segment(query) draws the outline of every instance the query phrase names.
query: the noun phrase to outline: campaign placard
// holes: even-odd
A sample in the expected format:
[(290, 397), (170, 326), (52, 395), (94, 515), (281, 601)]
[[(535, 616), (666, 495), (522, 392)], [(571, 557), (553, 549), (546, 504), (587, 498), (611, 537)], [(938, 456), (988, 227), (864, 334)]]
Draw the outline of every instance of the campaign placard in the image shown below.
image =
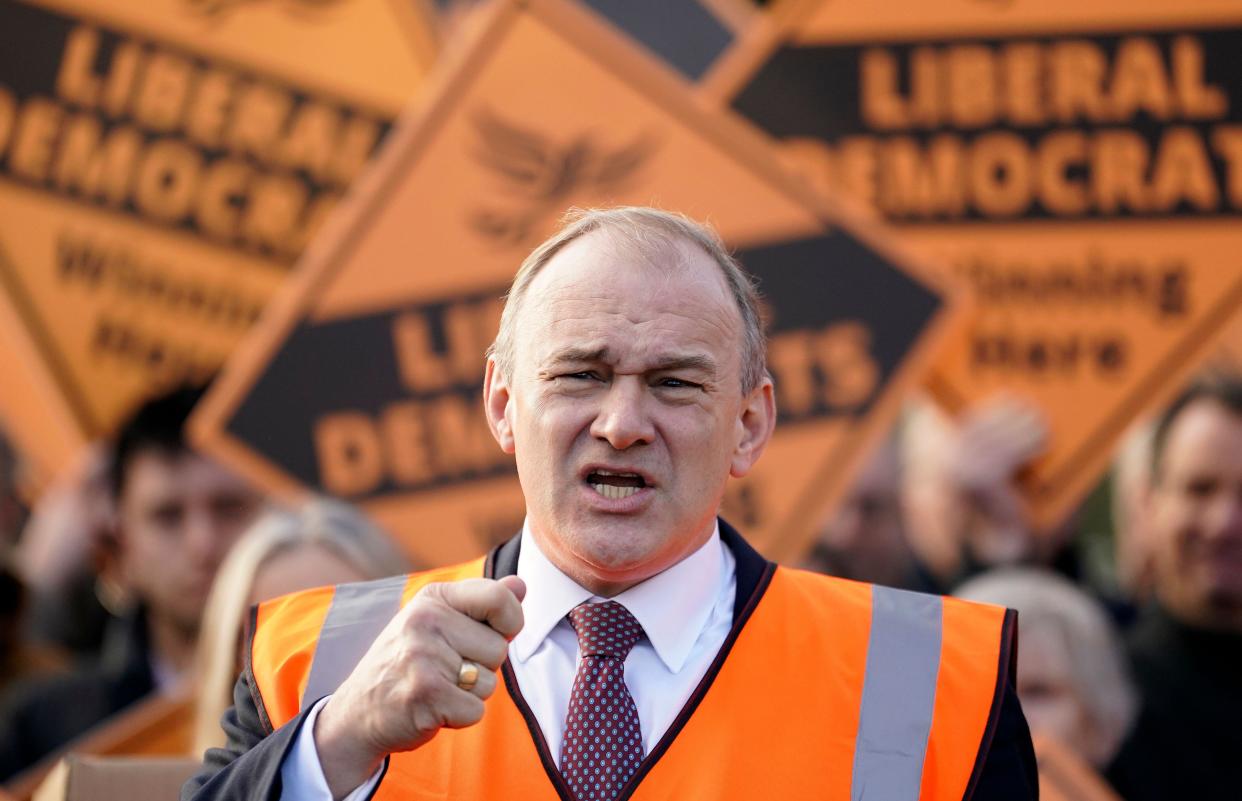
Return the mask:
[(1231, 374), (1242, 377), (1242, 313), (1238, 313), (1229, 323), (1225, 333), (1221, 338), (1216, 351), (1208, 361), (1205, 369)]
[[(36, 491), (54, 478), (59, 471), (70, 465), (85, 443), (77, 432), (72, 411), (65, 404), (65, 399), (48, 380), (43, 370), (35, 369), (39, 364), (38, 353), (23, 327), (16, 324), (16, 316), (0, 310), (0, 376), (4, 377), (4, 389), (0, 390), (0, 430), (21, 456), (25, 473), (25, 481), (31, 491)], [(0, 295), (0, 308), (5, 303)]]
[(582, 0), (583, 5), (590, 8), (649, 52), (657, 57), (684, 79), (692, 83), (706, 80), (717, 61), (735, 45), (741, 32), (748, 30), (757, 20), (757, 12), (747, 0)]
[(256, 331), (238, 351), (192, 423), (202, 445), (278, 491), (318, 490), (356, 501), (399, 535), (422, 563), (437, 564), (470, 557), (518, 530), (524, 507), (512, 460), (493, 442), (480, 407), (484, 351), (495, 335), (503, 295), (517, 266), (570, 206), (641, 204), (674, 209), (714, 224), (762, 286), (772, 324), (770, 355), (781, 415), (774, 440), (751, 476), (733, 486), (725, 512), (763, 551), (778, 558), (799, 556), (825, 511), (846, 485), (859, 450), (892, 417), (899, 394), (960, 311), (957, 302), (916, 273), (917, 266), (876, 227), (811, 192), (781, 171), (766, 140), (733, 118), (697, 107), (685, 82), (589, 9), (556, 0), (497, 3), (478, 24), (474, 41), (394, 130), (383, 152)]
[[(0, 312), (32, 342), (36, 362), (25, 369), (43, 374), (72, 412), (71, 438), (80, 440), (107, 433), (138, 400), (161, 387), (204, 379), (216, 370), (290, 271), (306, 243), (367, 161), (432, 64), (436, 42), (418, 2), (407, 0), (0, 0), (0, 294)], [(11, 424), (16, 431), (32, 424), (20, 419)]]
[(1224, 1), (1092, 3), (952, 0), (931, 2), (799, 1), (779, 5), (765, 24), (728, 53), (701, 92), (779, 139), (786, 164), (822, 190), (842, 192), (860, 201), (974, 293), (976, 320), (933, 363), (927, 385), (952, 410), (1005, 390), (1028, 398), (1044, 410), (1051, 424), (1051, 447), (1022, 478), (1037, 524), (1048, 529), (1060, 523), (1104, 470), (1117, 439), (1132, 420), (1168, 399), (1210, 352), (1242, 300), (1242, 10)]

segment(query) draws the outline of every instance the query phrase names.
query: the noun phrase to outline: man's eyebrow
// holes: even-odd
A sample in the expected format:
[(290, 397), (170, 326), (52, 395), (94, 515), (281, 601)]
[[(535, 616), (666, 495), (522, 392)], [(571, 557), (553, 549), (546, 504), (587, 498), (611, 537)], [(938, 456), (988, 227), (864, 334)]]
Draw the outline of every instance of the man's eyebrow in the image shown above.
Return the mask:
[[(706, 354), (695, 354), (671, 354), (659, 357), (646, 372), (657, 372), (683, 370), (698, 370), (716, 376), (718, 369), (716, 361)], [(596, 363), (606, 361), (608, 357), (608, 347), (586, 348), (574, 346), (563, 349), (552, 354), (544, 364), (551, 367), (567, 364)]]
[(592, 363), (606, 359), (608, 351), (607, 347), (600, 347), (591, 349), (579, 347), (569, 347), (553, 353), (547, 360), (547, 364), (552, 365), (587, 362)]
[(684, 370), (697, 370), (705, 372), (713, 376), (717, 373), (717, 364), (710, 356), (703, 354), (687, 354), (685, 355), (672, 355), (659, 359), (649, 372), (654, 372)]

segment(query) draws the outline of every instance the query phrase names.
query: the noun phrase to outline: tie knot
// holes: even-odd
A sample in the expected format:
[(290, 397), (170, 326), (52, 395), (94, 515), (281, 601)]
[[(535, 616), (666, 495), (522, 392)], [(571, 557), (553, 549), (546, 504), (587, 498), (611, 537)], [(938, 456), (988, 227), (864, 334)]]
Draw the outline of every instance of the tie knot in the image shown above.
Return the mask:
[(596, 603), (583, 603), (571, 610), (568, 617), (578, 636), (580, 653), (583, 658), (593, 656), (607, 656), (623, 661), (633, 647), (643, 635), (642, 626), (632, 614), (621, 604), (615, 601)]

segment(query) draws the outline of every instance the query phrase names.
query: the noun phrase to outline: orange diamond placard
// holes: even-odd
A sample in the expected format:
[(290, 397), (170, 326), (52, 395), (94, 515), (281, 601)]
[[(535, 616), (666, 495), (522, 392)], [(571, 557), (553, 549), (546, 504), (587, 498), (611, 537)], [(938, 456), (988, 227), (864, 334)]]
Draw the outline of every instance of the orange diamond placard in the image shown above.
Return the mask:
[(490, 437), (480, 406), (484, 350), (495, 334), (503, 294), (518, 264), (570, 205), (643, 204), (672, 208), (713, 223), (763, 285), (772, 317), (771, 363), (782, 413), (775, 438), (752, 476), (734, 486), (726, 512), (760, 547), (775, 557), (798, 557), (825, 509), (846, 485), (857, 452), (894, 412), (894, 403), (959, 306), (923, 279), (880, 230), (809, 192), (779, 169), (766, 141), (727, 115), (704, 112), (693, 103), (687, 84), (589, 10), (567, 2), (499, 2), (479, 24), (473, 41), (420, 104), (404, 117), (355, 195), (309, 253), (299, 275), (230, 363), (192, 424), (203, 446), (281, 492), (320, 489), (360, 503), (405, 540), (415, 557), (428, 564), (467, 558), (518, 530), (524, 509), (514, 467)]
[(1135, 417), (1167, 400), (1203, 361), (1242, 301), (1242, 60), (1242, 9), (1223, 0), (1072, 3), (1067, 0), (897, 2), (796, 0), (781, 5), (724, 57), (700, 90), (716, 104), (730, 107), (779, 140), (785, 161), (823, 191), (838, 191), (860, 200), (918, 250), (944, 265), (950, 279), (966, 284), (977, 301), (975, 321), (935, 358), (928, 382), (936, 397), (955, 410), (1005, 389), (1033, 399), (1051, 419), (1052, 445), (1026, 475), (1025, 486), (1037, 524), (1049, 529), (1063, 520), (1104, 470), (1118, 437)]
[[(425, 13), (410, 0), (0, 0), (0, 313), (23, 342), (4, 346), (35, 361), (21, 368), (51, 387), (69, 413), (68, 428), (54, 439), (76, 442), (107, 433), (137, 400), (163, 386), (206, 377), (216, 370), (286, 276), (311, 235), (369, 158), (432, 64), (436, 44)], [(15, 404), (1, 407), (14, 431), (43, 426)], [(45, 448), (35, 459), (55, 467), (64, 461), (59, 445)]]
[(0, 314), (0, 375), (4, 376), (4, 390), (0, 390), (0, 432), (22, 455), (28, 475), (31, 489), (38, 490), (55, 476), (57, 472), (71, 464), (83, 444), (76, 433), (73, 415), (55, 386), (46, 380), (46, 374), (37, 368), (40, 364), (37, 352), (26, 333), (11, 315)]

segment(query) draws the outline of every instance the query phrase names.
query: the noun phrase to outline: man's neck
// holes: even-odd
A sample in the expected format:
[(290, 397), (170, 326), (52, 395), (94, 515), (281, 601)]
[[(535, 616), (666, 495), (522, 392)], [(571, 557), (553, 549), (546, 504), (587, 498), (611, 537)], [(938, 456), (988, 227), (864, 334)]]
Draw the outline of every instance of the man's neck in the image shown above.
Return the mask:
[(701, 542), (694, 543), (693, 547), (659, 563), (657, 567), (645, 566), (644, 572), (635, 574), (625, 573), (613, 574), (603, 571), (594, 571), (587, 565), (573, 563), (563, 564), (558, 559), (562, 554), (548, 554), (546, 550), (544, 552), (556, 567), (580, 586), (590, 591), (595, 596), (602, 598), (612, 598), (638, 585), (680, 562), (703, 545), (707, 537)]
[(541, 551), (552, 564), (581, 587), (588, 590), (596, 597), (612, 598), (638, 585), (680, 562), (701, 548), (717, 530), (716, 518), (712, 517), (710, 524), (697, 539), (681, 544), (680, 550), (659, 555), (631, 570), (607, 568), (574, 558), (566, 549), (560, 547), (527, 520), (523, 528), (537, 543)]
[(149, 651), (149, 659), (174, 673), (182, 676), (187, 675), (193, 663), (196, 634), (167, 619), (149, 612), (147, 620)]
[(1183, 626), (1201, 631), (1234, 636), (1242, 636), (1242, 607), (1235, 604), (1211, 604), (1179, 597), (1175, 594), (1157, 592), (1157, 598), (1171, 618)]

